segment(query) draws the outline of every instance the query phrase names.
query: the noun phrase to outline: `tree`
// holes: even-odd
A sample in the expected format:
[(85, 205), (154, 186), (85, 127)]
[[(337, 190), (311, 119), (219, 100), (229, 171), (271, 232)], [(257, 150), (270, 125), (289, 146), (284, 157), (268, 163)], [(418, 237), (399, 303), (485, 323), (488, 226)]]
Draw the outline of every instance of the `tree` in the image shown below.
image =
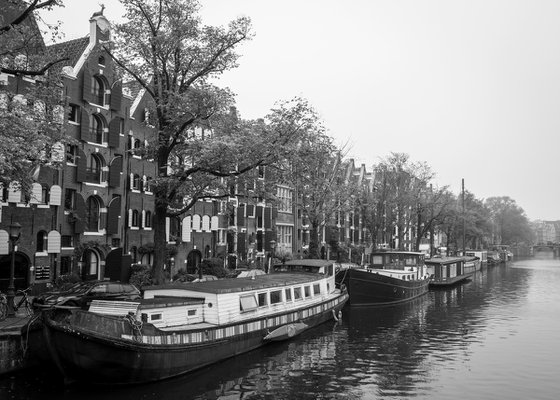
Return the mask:
[[(63, 160), (64, 148), (62, 143), (64, 114), (60, 77), (52, 71), (54, 66), (64, 59), (54, 57), (46, 51), (41, 32), (36, 24), (36, 11), (59, 5), (59, 1), (49, 0), (41, 2), (35, 0), (27, 4), (17, 0), (1, 0), (2, 14), (0, 18), (0, 183), (5, 186), (11, 184), (25, 193), (29, 193), (34, 174), (40, 166), (58, 167)], [(56, 27), (51, 27), (52, 32), (56, 32)]]
[(435, 230), (442, 224), (449, 215), (451, 209), (455, 207), (456, 200), (453, 194), (448, 190), (447, 186), (440, 188), (435, 188), (430, 184), (429, 189), (423, 191), (418, 202), (417, 213), (416, 236), (415, 250), (418, 251), (420, 247), (421, 239), (429, 233), (430, 241), (430, 256), (434, 245), (433, 241)]
[(516, 201), (507, 196), (491, 197), (485, 200), (485, 205), (489, 210), (493, 226), (493, 235), (495, 239), (494, 244), (506, 244), (531, 243), (533, 239), (533, 233), (530, 222), (526, 216), (524, 210), (516, 204)]
[(284, 102), (264, 119), (255, 121), (242, 121), (233, 108), (233, 96), (229, 90), (212, 85), (212, 79), (237, 66), (238, 46), (252, 37), (250, 19), (243, 17), (232, 21), (227, 28), (203, 26), (198, 15), (199, 5), (195, 0), (122, 0), (128, 21), (116, 27), (116, 42), (104, 48), (120, 67), (145, 90), (151, 101), (150, 120), (157, 134), (147, 150), (158, 167), (158, 176), (155, 180), (154, 251), (154, 275), (157, 283), (162, 282), (165, 256), (165, 217), (179, 215), (192, 208), (198, 200), (213, 198), (224, 198), (231, 194), (229, 190), (231, 181), (260, 166), (272, 164), (280, 158), (306, 123), (306, 107), (296, 102)]
[(296, 148), (288, 157), (281, 174), (285, 184), (293, 186), (298, 196), (298, 206), (302, 209), (303, 217), (310, 227), (309, 240), (309, 258), (320, 258), (319, 246), (321, 229), (337, 214), (344, 213), (349, 207), (349, 197), (348, 182), (344, 180), (341, 150), (334, 145), (332, 138), (327, 135), (317, 115), (313, 110), (309, 109), (307, 124), (305, 129), (297, 143)]

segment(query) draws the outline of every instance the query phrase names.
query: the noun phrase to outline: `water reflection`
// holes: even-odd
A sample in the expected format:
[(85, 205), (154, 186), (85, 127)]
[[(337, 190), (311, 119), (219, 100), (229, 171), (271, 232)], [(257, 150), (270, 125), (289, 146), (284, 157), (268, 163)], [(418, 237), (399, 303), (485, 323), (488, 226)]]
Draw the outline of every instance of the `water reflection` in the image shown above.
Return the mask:
[(449, 290), (438, 290), (403, 306), (382, 308), (345, 308), (341, 324), (328, 323), (307, 332), (289, 342), (272, 344), (252, 352), (230, 359), (187, 376), (153, 384), (122, 388), (65, 388), (52, 376), (28, 374), (8, 379), (0, 379), (0, 398), (56, 399), (227, 399), (397, 399), (413, 397), (435, 399), (481, 399), (510, 398), (553, 399), (560, 390), (555, 373), (560, 367), (560, 349), (557, 338), (560, 327), (560, 294), (557, 288), (560, 283), (560, 262), (556, 260), (530, 260), (487, 269), (475, 274), (469, 282)]

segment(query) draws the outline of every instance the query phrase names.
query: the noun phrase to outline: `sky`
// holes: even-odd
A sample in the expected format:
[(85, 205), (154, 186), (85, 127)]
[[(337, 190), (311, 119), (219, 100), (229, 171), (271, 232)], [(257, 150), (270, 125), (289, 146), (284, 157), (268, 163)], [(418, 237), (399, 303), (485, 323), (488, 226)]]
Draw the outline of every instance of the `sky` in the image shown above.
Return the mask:
[[(461, 179), (465, 180), (465, 188), (481, 200), (495, 196), (508, 196), (524, 209), (529, 219), (560, 220), (560, 190), (557, 161), (560, 146), (560, 0), (350, 0), (345, 2), (328, 0), (202, 0), (201, 18), (206, 25), (224, 25), (239, 16), (250, 16), (255, 37), (240, 47), (239, 67), (224, 74), (219, 83), (236, 93), (237, 108), (244, 119), (264, 117), (277, 102), (299, 96), (306, 98), (318, 112), (336, 143), (347, 148), (347, 157), (369, 169), (392, 152), (407, 153), (412, 161), (425, 161), (436, 174), (435, 186), (447, 186), (458, 195), (461, 190)], [(88, 19), (103, 3), (97, 0), (64, 0), (65, 8), (43, 16), (48, 22), (60, 20), (66, 41), (88, 34)], [(122, 21), (123, 7), (115, 0), (105, 0), (105, 16), (112, 21)]]

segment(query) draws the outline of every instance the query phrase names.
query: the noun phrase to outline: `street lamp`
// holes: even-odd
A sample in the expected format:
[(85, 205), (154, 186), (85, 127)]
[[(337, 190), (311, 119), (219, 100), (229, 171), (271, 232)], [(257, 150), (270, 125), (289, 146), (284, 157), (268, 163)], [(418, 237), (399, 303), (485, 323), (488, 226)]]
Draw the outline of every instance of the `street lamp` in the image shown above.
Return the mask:
[(9, 229), (9, 237), (11, 244), (11, 252), (12, 250), (10, 269), (9, 284), (7, 292), (8, 313), (6, 314), (9, 316), (14, 316), (15, 314), (14, 306), (15, 288), (14, 282), (15, 268), (15, 258), (16, 248), (15, 250), (16, 243), (19, 239), (22, 227), (18, 222), (10, 224)]
[(273, 263), (273, 259), (275, 255), (275, 251), (276, 241), (274, 240), (270, 240), (270, 243), (269, 241), (271, 251), (270, 254), (269, 264), (266, 273), (270, 272)]

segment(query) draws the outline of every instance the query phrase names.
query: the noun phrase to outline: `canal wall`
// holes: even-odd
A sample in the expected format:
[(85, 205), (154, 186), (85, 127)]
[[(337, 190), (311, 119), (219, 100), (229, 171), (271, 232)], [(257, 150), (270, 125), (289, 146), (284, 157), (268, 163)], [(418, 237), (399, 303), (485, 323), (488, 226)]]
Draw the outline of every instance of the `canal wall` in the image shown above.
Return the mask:
[(26, 367), (25, 353), (22, 344), (22, 338), (20, 330), (2, 330), (0, 333), (0, 374), (11, 373)]

